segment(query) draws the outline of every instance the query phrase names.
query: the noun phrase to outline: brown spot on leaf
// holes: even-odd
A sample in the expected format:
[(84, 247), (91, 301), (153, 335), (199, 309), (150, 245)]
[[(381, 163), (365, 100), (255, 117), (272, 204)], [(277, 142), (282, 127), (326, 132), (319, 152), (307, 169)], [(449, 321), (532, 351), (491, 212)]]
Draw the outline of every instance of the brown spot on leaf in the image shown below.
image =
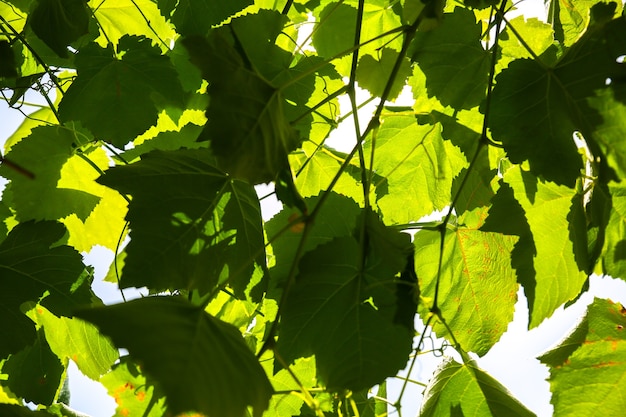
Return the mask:
[[(305, 223), (302, 221), (300, 221), (295, 223), (290, 226), (290, 231), (294, 233), (301, 233), (303, 232), (305, 227)], [(288, 220), (289, 222), (290, 223), (298, 219), (299, 215), (296, 213), (292, 213), (294, 214), (290, 215)]]

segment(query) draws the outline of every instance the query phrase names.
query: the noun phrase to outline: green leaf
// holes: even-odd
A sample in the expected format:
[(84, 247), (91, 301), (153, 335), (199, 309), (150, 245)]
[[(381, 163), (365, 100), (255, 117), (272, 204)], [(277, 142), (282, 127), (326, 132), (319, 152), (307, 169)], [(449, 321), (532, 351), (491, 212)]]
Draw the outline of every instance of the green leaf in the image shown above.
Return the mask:
[[(460, 226), (446, 232), (440, 272), (438, 277), (441, 232), (424, 230), (417, 233), (414, 240), (415, 250), (415, 270), (418, 277), (422, 301), (419, 310), (421, 317), (427, 317), (433, 305), (438, 280), (438, 293), (437, 306), (455, 338), (465, 351), (473, 351), (482, 357), (498, 341), (513, 318), (514, 308), (517, 297), (517, 285), (515, 273), (511, 265), (510, 251), (518, 238), (497, 233), (485, 232)], [(433, 327), (438, 336), (444, 336), (452, 340), (446, 326), (436, 321)]]
[[(33, 129), (31, 135), (12, 146), (6, 157), (33, 173), (34, 178), (30, 178), (19, 172), (2, 166), (0, 170), (3, 176), (11, 180), (8, 190), (10, 194), (10, 205), (16, 212), (17, 219), (21, 221), (32, 220), (56, 220), (67, 216), (73, 213), (81, 220), (86, 219), (101, 199), (97, 196), (71, 186), (67, 187), (59, 186), (62, 168), (70, 159), (74, 153), (76, 138), (73, 131), (59, 126), (44, 126)], [(85, 164), (84, 169), (76, 173), (80, 176), (91, 174), (93, 169)]]
[(169, 50), (169, 42), (175, 38), (175, 32), (172, 27), (160, 13), (155, 2), (148, 0), (107, 0), (103, 2), (99, 0), (89, 0), (89, 4), (100, 26), (101, 36), (96, 40), (102, 47), (106, 47), (110, 43), (117, 45), (124, 36), (133, 35), (149, 37), (155, 43), (161, 43), (161, 49)]
[(359, 411), (359, 417), (379, 417), (388, 415), (388, 403), (386, 402), (387, 394), (386, 382), (382, 382), (379, 386), (375, 395), (369, 396), (367, 391), (361, 391), (353, 394), (352, 398), (353, 398)]
[[(359, 61), (357, 69), (357, 81), (360, 87), (367, 89), (371, 93), (376, 96), (382, 96), (385, 87), (390, 76), (398, 56), (398, 52), (389, 48), (383, 48), (377, 59), (370, 55), (363, 56)], [(406, 80), (411, 73), (410, 63), (407, 59), (403, 59), (387, 99), (392, 101), (397, 98), (405, 84)]]
[[(230, 24), (237, 45), (241, 47), (241, 54), (245, 61), (247, 59), (254, 71), (274, 85), (278, 85), (275, 80), (282, 72), (287, 71), (293, 58), (292, 53), (278, 46), (276, 42), (281, 34), (285, 34), (285, 25), (289, 22), (286, 16), (275, 10), (261, 10), (254, 14), (249, 14), (232, 20)], [(290, 45), (290, 51), (294, 46), (291, 40)]]
[[(608, 187), (611, 197), (608, 222), (605, 229), (605, 238), (600, 261), (601, 262), (602, 272), (607, 274), (616, 278), (626, 279), (626, 184), (623, 182), (619, 183), (611, 183)], [(601, 190), (594, 190), (594, 198), (596, 193), (601, 193)]]
[[(300, 215), (299, 211), (293, 208), (285, 208), (265, 224), (265, 229), (272, 246), (275, 263), (270, 270), (272, 282), (272, 287), (282, 287), (286, 282), (300, 242), (303, 237), (303, 223), (293, 225), (285, 230), (293, 219)], [(310, 251), (322, 244), (330, 242), (337, 237), (349, 235), (356, 226), (356, 219), (360, 212), (359, 206), (350, 198), (331, 192), (324, 204), (319, 210), (318, 217), (325, 220), (310, 224), (306, 240), (303, 247), (303, 253)], [(320, 202), (320, 197), (305, 198), (306, 205), (312, 209)]]
[[(554, 42), (554, 31), (550, 25), (536, 18), (531, 18), (527, 19), (522, 15), (508, 21), (503, 31), (498, 44), (501, 49), (501, 55), (496, 66), (504, 68), (512, 61), (519, 58), (532, 58), (533, 55), (538, 56), (542, 55)], [(525, 45), (521, 43), (516, 34), (524, 41)], [(550, 55), (544, 55), (541, 59), (547, 59)], [(531, 50), (529, 51), (526, 46)]]
[(568, 47), (578, 41), (593, 20), (594, 10), (598, 11), (597, 5), (603, 9), (607, 7), (611, 10), (608, 19), (612, 18), (615, 12), (618, 16), (621, 11), (621, 6), (617, 9), (618, 2), (602, 2), (598, 0), (583, 0), (569, 1), (565, 3), (555, 0), (554, 0), (545, 3), (549, 4), (549, 12), (548, 19), (554, 29), (555, 35), (555, 39), (562, 43)]
[(47, 412), (43, 410), (35, 411), (31, 410), (25, 406), (21, 406), (13, 404), (0, 404), (0, 414), (6, 417), (55, 417), (54, 415)]
[[(528, 160), (533, 173), (560, 184), (573, 186), (583, 167), (580, 155), (573, 139), (574, 131), (581, 132), (586, 141), (590, 142), (595, 156), (606, 155), (609, 165), (622, 176), (626, 171), (626, 162), (623, 158), (622, 140), (617, 139), (626, 135), (626, 107), (621, 99), (624, 88), (619, 81), (626, 75), (626, 69), (615, 60), (626, 53), (626, 49), (621, 41), (626, 35), (626, 19), (617, 19), (604, 25), (592, 27), (553, 67), (547, 67), (539, 61), (527, 59), (515, 60), (496, 77), (496, 84), (492, 96), (491, 114), (489, 118), (490, 126), (494, 139), (502, 142), (512, 162), (517, 163)], [(606, 79), (613, 79), (608, 86)]]
[(186, 411), (194, 411), (213, 416), (240, 417), (249, 405), (253, 408), (255, 416), (259, 416), (268, 406), (273, 391), (265, 373), (236, 328), (205, 313), (202, 309), (180, 299), (171, 297), (148, 297), (112, 306), (77, 311), (77, 316), (93, 323), (105, 334), (109, 335), (117, 346), (127, 348), (133, 358), (142, 362), (142, 369), (158, 383), (167, 397), (167, 409), (174, 414)]
[(370, 154), (374, 154), (374, 169), (379, 179), (372, 184), (379, 198), (377, 203), (387, 222), (405, 224), (419, 219), (435, 210), (440, 210), (450, 204), (450, 190), (453, 178), (465, 164), (465, 160), (455, 146), (441, 138), (441, 125), (419, 125), (414, 113), (395, 112), (391, 111), (383, 114), (380, 128), (372, 134), (364, 145), (366, 160), (370, 160)]
[(41, 330), (38, 334), (34, 344), (9, 357), (2, 367), (2, 372), (11, 376), (8, 380), (3, 382), (12, 392), (20, 396), (26, 401), (31, 401), (37, 404), (50, 405), (55, 399), (65, 368), (59, 359), (51, 350)]
[(114, 361), (118, 358), (119, 354), (109, 341), (100, 335), (98, 331), (93, 325), (73, 318), (57, 317), (41, 306), (37, 306), (27, 314), (38, 326), (43, 326), (46, 340), (52, 350), (65, 364), (69, 358), (75, 363), (83, 374), (96, 381), (109, 370)]
[[(299, 392), (301, 388), (287, 369), (282, 369), (269, 378), (275, 391), (282, 394), (275, 394), (272, 398), (268, 409), (263, 417), (282, 417), (290, 415), (295, 416), (299, 415), (301, 407), (306, 406), (302, 397)], [(315, 369), (315, 363), (314, 358), (310, 357), (296, 360), (290, 367), (291, 372), (297, 375), (299, 381), (307, 390), (316, 386)], [(271, 375), (274, 373), (272, 367), (273, 361), (264, 361), (263, 363), (267, 373)]]
[(167, 131), (159, 132), (156, 136), (137, 145), (133, 148), (126, 151), (122, 154), (123, 158), (128, 161), (132, 161), (140, 156), (148, 153), (153, 150), (172, 151), (178, 150), (182, 148), (193, 149), (206, 147), (206, 144), (200, 143), (196, 141), (203, 128), (194, 124), (188, 124), (181, 128), (180, 131)]
[(247, 58), (241, 55), (236, 46), (236, 41), (228, 31), (218, 29), (211, 31), (208, 39), (199, 37), (188, 38), (183, 41), (188, 50), (192, 60), (201, 70), (205, 79), (209, 82), (208, 92), (211, 99), (206, 115), (208, 120), (200, 140), (210, 140), (212, 149), (222, 168), (234, 177), (246, 180), (253, 184), (272, 181), (279, 171), (287, 166), (287, 154), (297, 147), (299, 140), (296, 132), (285, 118), (281, 91), (270, 84), (251, 68), (247, 68)]
[(18, 76), (16, 60), (15, 55), (10, 43), (5, 40), (0, 41), (0, 77), (16, 77)]
[(15, 226), (0, 246), (0, 303), (6, 313), (0, 316), (0, 357), (5, 357), (10, 353), (15, 352), (32, 343), (35, 337), (34, 323), (21, 313), (20, 306), (27, 301), (37, 302), (43, 297), (41, 304), (57, 315), (69, 316), (72, 309), (79, 305), (91, 304), (90, 281), (86, 275), (80, 254), (70, 247), (56, 244), (65, 234), (64, 226), (55, 222), (26, 222)]
[[(333, 150), (325, 147), (319, 148), (310, 142), (304, 142), (301, 152), (295, 152), (290, 155), (290, 163), (296, 174), (296, 178), (295, 182), (298, 190), (305, 197), (316, 196), (328, 189), (329, 186), (338, 172), (343, 161)], [(342, 175), (338, 180), (333, 188), (333, 192), (350, 198), (358, 202), (363, 201), (363, 188), (351, 175), (348, 169), (348, 175)]]
[(356, 24), (357, 10), (353, 7), (347, 4), (339, 2), (331, 2), (320, 11), (318, 19), (320, 23), (313, 33), (312, 42), (318, 54), (323, 57), (330, 58), (343, 52), (347, 52), (352, 48), (356, 29)]
[[(313, 11), (319, 23), (313, 33), (312, 40), (313, 45), (320, 56), (330, 58), (341, 54), (352, 52), (355, 37), (358, 2), (353, 0), (344, 2), (321, 2), (324, 7)], [(360, 55), (376, 55), (377, 51), (385, 47), (400, 51), (402, 43), (401, 37), (397, 37), (397, 29), (402, 26), (401, 18), (393, 9), (386, 0), (372, 0), (365, 3), (361, 31), (361, 43), (368, 43), (359, 48)], [(350, 65), (344, 65), (345, 61), (336, 64), (341, 75), (346, 75)]]
[(37, 6), (34, 8), (29, 17), (30, 26), (37, 36), (60, 57), (66, 58), (69, 56), (67, 47), (82, 36), (88, 33), (89, 14), (84, 0), (37, 0)]
[[(144, 375), (142, 375), (140, 367), (133, 363), (128, 356), (124, 356), (120, 360), (113, 368), (113, 370), (102, 377), (100, 381), (107, 389), (108, 393), (115, 401), (117, 405), (114, 417), (142, 416), (149, 417), (159, 417), (165, 414), (164, 398), (157, 388), (148, 384)], [(148, 414), (145, 413), (150, 406)]]
[(259, 202), (253, 187), (240, 181), (231, 179), (213, 165), (210, 152), (205, 149), (166, 152), (154, 151), (144, 156), (140, 162), (108, 170), (99, 182), (133, 196), (126, 219), (130, 222), (130, 242), (126, 248), (126, 256), (121, 283), (122, 288), (146, 286), (157, 291), (172, 289), (197, 289), (202, 295), (227, 280), (241, 297), (257, 265), (265, 266), (264, 240)]
[[(408, 237), (378, 225), (379, 220), (372, 217), (368, 222), (369, 249), (365, 249), (352, 237), (340, 237), (320, 246), (304, 255), (299, 264), (299, 274), (283, 308), (277, 350), (288, 364), (297, 358), (315, 354), (318, 378), (331, 390), (349, 389), (354, 391), (366, 388), (381, 382), (405, 366), (412, 345), (414, 308), (405, 310), (407, 317), (397, 317), (398, 304), (406, 299), (398, 297), (395, 275), (403, 269), (407, 254), (410, 249)], [(405, 327), (408, 320), (410, 327)]]
[(211, 27), (221, 23), (231, 16), (248, 6), (255, 3), (251, 0), (207, 1), (203, 0), (192, 0), (181, 2), (177, 2), (174, 0), (158, 0), (157, 4), (162, 14), (174, 24), (178, 33), (185, 36), (192, 35), (205, 35)]
[(542, 181), (518, 167), (512, 167), (504, 174), (504, 180), (512, 187), (516, 199), (524, 210), (536, 249), (534, 260), (535, 279), (523, 287), (528, 294), (530, 319), (528, 328), (534, 328), (553, 313), (559, 306), (577, 296), (587, 278), (586, 270), (588, 269), (585, 215), (583, 209), (582, 195), (577, 194), (575, 190), (549, 182)]
[(442, 24), (434, 30), (427, 32), (417, 32), (411, 47), (411, 59), (417, 63), (426, 76), (426, 85), (429, 96), (435, 96), (444, 106), (451, 106), (456, 109), (467, 109), (477, 106), (485, 98), (490, 64), (490, 55), (481, 44), (482, 29), (481, 24), (477, 23), (474, 13), (467, 9), (456, 7), (453, 13), (445, 14)]
[(136, 136), (144, 132), (157, 121), (159, 109), (167, 103), (182, 106), (183, 91), (175, 70), (168, 57), (162, 55), (159, 48), (151, 45), (150, 40), (142, 37), (127, 36), (119, 40), (117, 54), (122, 55), (121, 59), (116, 58), (110, 49), (105, 49), (93, 44), (81, 50), (76, 58), (78, 76), (64, 95), (59, 105), (59, 114), (63, 122), (72, 120), (79, 121), (96, 136), (118, 147), (122, 148)]
[(549, 383), (553, 394), (551, 402), (554, 406), (555, 417), (587, 415), (619, 415), (626, 406), (626, 399), (621, 394), (623, 390), (622, 382), (626, 375), (626, 331), (626, 309), (618, 303), (596, 298), (589, 307), (584, 318), (571, 335), (553, 350), (539, 357), (540, 361), (550, 367)]
[(471, 417), (491, 417), (508, 416), (529, 417), (535, 415), (520, 403), (499, 383), (489, 375), (472, 363), (460, 364), (448, 357), (438, 368), (433, 379), (429, 383), (424, 394), (424, 401), (420, 413), (420, 417), (456, 417), (460, 416)]

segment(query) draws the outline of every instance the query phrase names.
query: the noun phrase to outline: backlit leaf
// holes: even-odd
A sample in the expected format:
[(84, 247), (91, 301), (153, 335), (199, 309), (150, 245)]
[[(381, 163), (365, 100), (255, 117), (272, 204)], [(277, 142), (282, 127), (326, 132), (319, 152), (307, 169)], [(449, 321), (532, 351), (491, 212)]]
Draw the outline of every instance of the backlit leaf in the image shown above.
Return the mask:
[[(514, 270), (511, 266), (510, 253), (517, 239), (512, 236), (466, 228), (458, 226), (454, 231), (447, 231), (445, 238), (440, 277), (438, 271), (441, 232), (424, 230), (417, 233), (414, 240), (415, 250), (415, 268), (423, 301), (420, 305), (420, 317), (427, 317), (435, 297), (435, 289), (439, 280), (438, 307), (456, 339), (465, 351), (472, 351), (482, 356), (498, 341), (512, 320), (518, 287)], [(450, 337), (445, 326), (438, 322), (433, 326), (438, 336)]]
[(64, 58), (68, 56), (68, 51), (67, 47), (75, 40), (88, 33), (89, 14), (84, 0), (37, 0), (37, 5), (31, 13), (29, 21), (32, 29), (38, 37), (46, 43), (55, 53)]
[(94, 15), (106, 36), (102, 35), (97, 41), (102, 47), (106, 47), (109, 41), (116, 45), (124, 35), (142, 35), (154, 40), (154, 43), (166, 42), (165, 48), (169, 47), (169, 41), (174, 38), (175, 33), (171, 25), (161, 16), (156, 4), (150, 0), (108, 0), (104, 1), (98, 0), (89, 0), (89, 4), (93, 9)]
[(460, 364), (448, 357), (438, 368), (433, 379), (429, 383), (424, 394), (424, 401), (420, 413), (420, 417), (498, 417), (503, 416), (530, 417), (535, 415), (520, 403), (499, 383), (495, 379), (472, 363)]
[(81, 50), (76, 59), (78, 76), (67, 91), (59, 105), (59, 115), (63, 121), (79, 121), (95, 135), (118, 147), (122, 147), (136, 136), (142, 133), (156, 122), (161, 104), (170, 103), (182, 105), (182, 89), (175, 70), (169, 59), (162, 55), (159, 48), (151, 45), (150, 39), (128, 36), (121, 39), (117, 47), (118, 54), (123, 54), (121, 59), (114, 57), (112, 51), (93, 44)]
[(473, 13), (467, 9), (456, 7), (453, 13), (444, 15), (443, 23), (434, 30), (427, 32), (418, 32), (411, 47), (412, 53), (412, 59), (426, 75), (426, 85), (429, 96), (435, 96), (443, 105), (450, 106), (456, 109), (467, 109), (478, 105), (485, 96), (489, 71), (490, 55), (484, 48), (481, 43), (482, 30)]
[[(502, 142), (512, 162), (519, 163), (528, 159), (532, 171), (548, 180), (572, 186), (579, 175), (583, 165), (573, 138), (574, 131), (581, 132), (585, 139), (600, 149), (607, 156), (609, 164), (622, 175), (626, 170), (621, 139), (626, 133), (626, 107), (623, 102), (623, 87), (618, 81), (626, 75), (626, 67), (616, 62), (617, 57), (626, 53), (626, 48), (621, 40), (626, 36), (626, 19), (617, 19), (601, 26), (594, 26), (551, 68), (539, 61), (528, 59), (519, 59), (510, 63), (507, 70), (496, 77), (496, 85), (493, 91), (492, 110), (489, 120), (494, 139)], [(614, 79), (615, 83), (607, 83), (607, 79)]]
[(406, 223), (419, 220), (422, 216), (441, 209), (450, 203), (450, 189), (453, 178), (463, 166), (456, 165), (460, 160), (463, 165), (464, 160), (459, 151), (449, 142), (444, 142), (441, 137), (441, 125), (419, 125), (415, 115), (411, 112), (388, 112), (383, 115), (381, 126), (364, 145), (367, 160), (370, 153), (374, 153), (374, 170), (379, 176), (373, 185), (377, 194), (382, 195), (377, 202), (387, 222)]
[(253, 4), (253, 0), (236, 0), (220, 1), (212, 0), (208, 1), (202, 0), (190, 0), (182, 2), (177, 2), (173, 0), (158, 0), (157, 4), (162, 14), (176, 26), (177, 32), (183, 35), (205, 35), (211, 27), (220, 23), (249, 5)]
[(109, 370), (113, 363), (119, 356), (117, 351), (108, 340), (103, 337), (93, 325), (77, 319), (64, 317), (57, 317), (41, 306), (37, 306), (29, 312), (29, 317), (39, 325), (43, 327), (46, 339), (51, 349), (59, 358), (65, 362), (70, 359), (75, 363), (83, 374), (96, 381)]
[[(141, 373), (141, 369), (126, 356), (122, 358), (119, 363), (114, 366), (112, 371), (103, 376), (100, 381), (107, 389), (108, 393), (115, 401), (117, 405), (114, 417), (142, 416), (149, 417), (158, 417), (163, 415), (165, 411), (164, 403), (165, 399), (155, 386), (148, 385), (145, 376)], [(145, 414), (148, 407), (151, 407), (148, 414)]]
[(108, 170), (98, 181), (133, 197), (126, 218), (130, 223), (130, 242), (126, 249), (126, 257), (121, 282), (122, 288), (147, 286), (153, 289), (198, 289), (202, 294), (210, 291), (215, 285), (228, 281), (241, 296), (253, 272), (255, 263), (265, 265), (264, 244), (259, 203), (255, 191), (250, 185), (230, 178), (213, 166), (211, 153), (205, 149), (166, 152), (158, 151), (145, 155), (140, 162)]
[(550, 317), (559, 306), (577, 296), (587, 278), (586, 228), (581, 196), (575, 190), (538, 179), (531, 174), (517, 167), (509, 169), (505, 174), (504, 179), (511, 187), (517, 200), (525, 212), (536, 250), (534, 261), (534, 279), (530, 279), (524, 287), (529, 301), (530, 328), (538, 326), (545, 318)]
[(22, 397), (27, 401), (31, 401), (35, 403), (49, 405), (54, 401), (63, 375), (64, 367), (60, 360), (51, 350), (42, 331), (39, 331), (33, 345), (28, 346), (19, 352), (10, 356), (8, 360), (2, 365), (2, 372), (12, 376), (8, 381), (3, 381), (3, 385), (7, 386), (12, 392)]
[[(413, 326), (405, 327), (403, 318), (396, 317), (399, 302), (394, 277), (403, 267), (392, 260), (407, 254), (409, 241), (389, 230), (384, 229), (385, 236), (371, 236), (372, 242), (378, 239), (381, 244), (369, 248), (365, 255), (364, 267), (360, 267), (360, 245), (354, 238), (348, 237), (337, 238), (305, 254), (299, 264), (299, 274), (286, 302), (283, 312), (277, 348), (279, 352), (288, 363), (299, 357), (305, 357), (315, 353), (318, 378), (332, 390), (350, 389), (359, 390), (380, 382), (386, 377), (392, 375), (404, 366), (411, 349)], [(383, 245), (381, 239), (399, 240), (391, 246)], [(404, 246), (395, 246), (403, 240)], [(408, 312), (412, 318), (415, 311)]]
[[(616, 278), (626, 279), (626, 184), (622, 183), (613, 183), (609, 185), (609, 189), (611, 197), (610, 217), (605, 232), (605, 238), (601, 262), (603, 272)], [(594, 194), (601, 191), (597, 190)]]
[(142, 363), (142, 369), (156, 381), (167, 397), (167, 409), (174, 414), (186, 411), (200, 412), (212, 416), (241, 417), (248, 406), (253, 407), (255, 416), (259, 416), (268, 406), (272, 388), (262, 368), (236, 328), (209, 315), (200, 308), (179, 298), (167, 297), (148, 297), (121, 304), (78, 311), (77, 316), (93, 323), (105, 334), (111, 337), (116, 346), (127, 348), (133, 358)]
[(540, 361), (550, 367), (550, 385), (552, 393), (552, 403), (555, 409), (554, 413), (555, 417), (586, 415), (619, 415), (626, 406), (626, 399), (623, 395), (623, 381), (626, 376), (626, 329), (626, 309), (618, 303), (596, 298), (588, 308), (586, 316), (569, 337), (553, 350), (539, 357)]
[[(22, 221), (31, 220), (56, 220), (67, 216), (73, 213), (80, 219), (86, 219), (99, 201), (99, 197), (71, 186), (67, 187), (59, 186), (62, 168), (74, 154), (76, 138), (71, 130), (56, 126), (43, 126), (33, 129), (31, 134), (13, 146), (7, 155), (13, 162), (30, 171), (35, 177), (31, 179), (21, 173), (3, 166), (0, 169), (3, 176), (10, 179), (11, 206), (16, 210), (16, 218)], [(93, 169), (85, 164), (87, 174), (91, 175)], [(78, 175), (85, 175), (82, 171)]]
[[(352, 199), (332, 192), (320, 210), (319, 215), (325, 221), (312, 223), (302, 250), (307, 252), (322, 244), (330, 242), (337, 237), (349, 235), (355, 227), (357, 218), (360, 212), (360, 208)], [(297, 209), (285, 207), (282, 211), (267, 222), (265, 228), (272, 246), (273, 253), (276, 259), (275, 265), (270, 269), (273, 286), (282, 287), (286, 281), (303, 233), (304, 224), (297, 224), (288, 229), (287, 227), (294, 217), (301, 214)], [(312, 209), (319, 203), (319, 197), (305, 198), (306, 205)]]
[(0, 245), (0, 302), (7, 314), (0, 315), (0, 357), (6, 357), (8, 353), (16, 352), (34, 341), (35, 331), (33, 322), (20, 312), (21, 304), (28, 301), (36, 302), (45, 295), (41, 304), (57, 315), (69, 316), (72, 309), (79, 305), (88, 305), (91, 301), (90, 281), (86, 275), (80, 254), (68, 246), (56, 245), (65, 233), (64, 226), (55, 222), (27, 222), (17, 225)]
[[(366, 89), (376, 96), (381, 96), (384, 91), (385, 86), (397, 59), (398, 53), (392, 49), (387, 48), (383, 48), (379, 56), (376, 58), (370, 55), (363, 56), (359, 61), (357, 69), (357, 80), (360, 86)], [(403, 59), (400, 69), (397, 74), (387, 99), (394, 100), (400, 93), (405, 83), (406, 79), (411, 74), (410, 63), (407, 59)]]
[(228, 31), (217, 29), (211, 32), (208, 39), (199, 37), (187, 38), (184, 42), (194, 63), (201, 69), (203, 76), (209, 83), (208, 93), (211, 99), (206, 115), (208, 120), (200, 140), (209, 140), (213, 151), (223, 169), (236, 178), (244, 179), (254, 184), (272, 181), (279, 171), (287, 166), (287, 154), (298, 146), (299, 139), (296, 132), (286, 119), (283, 109), (283, 98), (280, 90), (270, 84), (246, 64), (247, 60), (235, 47), (235, 41)]

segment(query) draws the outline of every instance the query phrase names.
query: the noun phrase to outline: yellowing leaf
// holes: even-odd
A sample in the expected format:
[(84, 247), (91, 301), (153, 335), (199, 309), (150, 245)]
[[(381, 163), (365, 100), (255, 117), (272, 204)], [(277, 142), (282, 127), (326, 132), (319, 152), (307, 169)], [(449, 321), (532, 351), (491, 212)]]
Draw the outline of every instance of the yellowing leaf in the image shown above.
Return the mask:
[[(459, 227), (452, 231), (448, 231), (445, 236), (440, 276), (438, 271), (441, 233), (437, 231), (419, 231), (415, 238), (415, 268), (422, 297), (426, 297), (424, 302), (420, 304), (420, 317), (427, 317), (435, 296), (436, 286), (439, 285), (437, 306), (456, 339), (465, 351), (472, 351), (482, 356), (498, 341), (512, 320), (518, 289), (515, 273), (512, 267), (510, 254), (517, 239), (516, 237)], [(433, 327), (438, 335), (450, 338), (447, 328), (442, 323), (436, 323)]]
[(619, 415), (626, 406), (626, 399), (623, 394), (623, 381), (626, 376), (626, 308), (618, 303), (596, 298), (589, 307), (583, 320), (567, 339), (551, 351), (539, 357), (542, 362), (550, 367), (550, 385), (552, 393), (551, 403), (555, 406), (554, 417), (588, 415)]

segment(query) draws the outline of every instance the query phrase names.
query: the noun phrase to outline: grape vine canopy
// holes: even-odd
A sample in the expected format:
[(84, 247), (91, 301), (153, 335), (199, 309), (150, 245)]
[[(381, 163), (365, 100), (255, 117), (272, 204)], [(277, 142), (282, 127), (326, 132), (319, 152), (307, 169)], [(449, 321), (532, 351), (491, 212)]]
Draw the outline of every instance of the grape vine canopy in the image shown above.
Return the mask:
[[(0, 86), (4, 100), (18, 116), (25, 108), (25, 94), (39, 93), (46, 104), (30, 114), (5, 144), (0, 173), (7, 181), (0, 203), (0, 416), (74, 416), (67, 404), (67, 367), (72, 360), (87, 377), (100, 382), (117, 402), (116, 416), (301, 417), (401, 415), (407, 385), (424, 383), (420, 416), (528, 416), (535, 415), (475, 362), (499, 341), (512, 319), (520, 285), (527, 300), (531, 329), (586, 291), (591, 273), (626, 279), (626, 19), (620, 2), (589, 0), (546, 0), (548, 22), (514, 15), (515, 5), (505, 0), (179, 0), (0, 0)], [(626, 308), (615, 301), (596, 298), (574, 332), (538, 359), (548, 366), (554, 416), (622, 416), (626, 407)], [(108, 278), (122, 290), (141, 287), (144, 297), (106, 306), (93, 292), (93, 269), (82, 257), (97, 245), (116, 253)], [(445, 359), (428, 381), (415, 381), (397, 374), (432, 352), (425, 341), (433, 333), (443, 338), (459, 359)], [(329, 135), (352, 114), (351, 150), (343, 152), (327, 144)], [(269, 220), (261, 216), (260, 184), (269, 183), (283, 209)], [(389, 377), (404, 380), (399, 394), (386, 389)], [(358, 111), (366, 102), (375, 107), (371, 116)], [(412, 96), (411, 105), (400, 105), (399, 95)]]

